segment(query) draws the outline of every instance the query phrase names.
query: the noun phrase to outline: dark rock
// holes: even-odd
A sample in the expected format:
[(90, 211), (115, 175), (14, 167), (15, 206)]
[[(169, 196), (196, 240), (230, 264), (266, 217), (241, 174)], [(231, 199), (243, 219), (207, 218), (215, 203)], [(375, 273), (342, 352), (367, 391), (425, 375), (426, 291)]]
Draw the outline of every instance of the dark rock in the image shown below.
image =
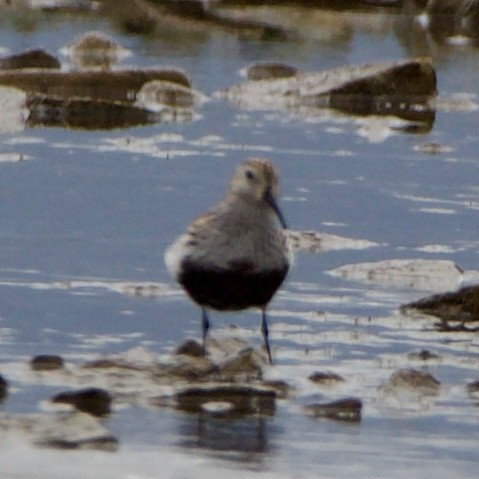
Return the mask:
[(89, 129), (106, 129), (130, 127), (154, 123), (189, 122), (193, 117), (193, 107), (206, 97), (193, 89), (186, 74), (178, 69), (152, 69), (111, 71), (92, 70), (73, 72), (42, 70), (0, 70), (0, 86), (12, 86), (28, 94), (24, 105), (30, 110), (26, 123), (30, 126), (47, 126)]
[(218, 404), (222, 407), (215, 409), (222, 414), (230, 417), (254, 414), (271, 415), (275, 414), (275, 405), (276, 393), (272, 390), (259, 387), (238, 385), (234, 384), (211, 384), (213, 385), (195, 386), (184, 389), (176, 394), (177, 407), (181, 410), (198, 413), (214, 413), (215, 408), (209, 408), (208, 404)]
[(248, 80), (260, 80), (278, 78), (287, 78), (295, 75), (298, 73), (298, 69), (292, 66), (286, 64), (267, 62), (254, 64), (248, 67), (246, 72), (246, 76)]
[(30, 364), (31, 369), (38, 371), (47, 371), (56, 370), (60, 369), (64, 367), (64, 361), (62, 357), (57, 355), (37, 355), (31, 359)]
[(476, 395), (479, 394), (479, 380), (475, 380), (477, 381), (473, 381), (467, 384), (466, 388), (468, 393), (472, 395)]
[(137, 12), (129, 16), (124, 17), (121, 23), (122, 27), (126, 33), (141, 35), (148, 35), (154, 32), (156, 27), (156, 22), (151, 16), (146, 13)]
[(341, 382), (344, 382), (344, 380), (341, 376), (331, 372), (314, 372), (307, 378), (311, 381), (317, 384), (326, 385), (330, 385)]
[(145, 83), (154, 80), (161, 80), (180, 84), (186, 87), (191, 87), (191, 82), (185, 73), (177, 69), (167, 68), (150, 68), (152, 69), (108, 71), (88, 71), (70, 72), (43, 70), (39, 71), (25, 70), (27, 71), (0, 70), (0, 85), (16, 87), (25, 91), (44, 95), (48, 97), (59, 98), (86, 98), (101, 101), (122, 101), (126, 103), (134, 103), (136, 94)]
[(61, 65), (58, 59), (49, 53), (42, 49), (34, 49), (25, 52), (0, 58), (0, 69), (10, 70), (31, 68), (50, 69), (59, 69)]
[(401, 311), (406, 312), (413, 310), (440, 318), (441, 322), (435, 325), (439, 330), (446, 331), (469, 331), (474, 332), (479, 331), (479, 325), (473, 324), (479, 322), (479, 286), (466, 286), (457, 291), (438, 294), (433, 295), (401, 306)]
[(0, 376), (0, 403), (5, 399), (8, 393), (8, 384), (5, 378), (1, 375)]
[(412, 352), (407, 355), (410, 359), (426, 361), (431, 360), (435, 360), (440, 359), (439, 355), (430, 351), (426, 349), (422, 349), (424, 350), (416, 351)]
[(476, 0), (429, 0), (426, 9), (429, 19), (428, 28), (432, 36), (436, 41), (441, 42), (455, 35), (462, 35), (470, 38), (476, 41), (479, 39), (479, 2)]
[(201, 357), (205, 354), (202, 345), (198, 341), (194, 340), (188, 340), (183, 343), (176, 349), (175, 354), (181, 355), (185, 355), (193, 357)]
[(431, 127), (435, 119), (435, 110), (431, 99), (437, 95), (436, 73), (430, 59), (418, 58), (416, 59), (347, 67), (321, 72), (306, 73), (302, 72), (287, 78), (278, 78), (260, 81), (248, 81), (220, 92), (220, 96), (233, 102), (242, 108), (251, 109), (278, 110), (283, 109), (306, 114), (317, 113), (318, 109), (333, 109), (356, 115), (392, 115), (409, 121), (423, 124), (424, 128)]
[(315, 404), (309, 405), (305, 407), (305, 411), (314, 417), (350, 422), (359, 422), (361, 419), (362, 401), (357, 398), (346, 398), (327, 403)]
[[(430, 96), (435, 96), (437, 92), (435, 71), (431, 61), (419, 59), (387, 66), (375, 72), (354, 77), (331, 90), (329, 97), (329, 107), (349, 113), (364, 115), (377, 114), (381, 115), (388, 114), (409, 120), (430, 123), (434, 121), (434, 112), (428, 105)], [(421, 105), (425, 108), (418, 110), (417, 105)], [(315, 97), (321, 101), (322, 96)]]
[(63, 403), (70, 404), (79, 410), (95, 416), (104, 416), (110, 413), (111, 409), (112, 397), (107, 391), (99, 388), (89, 388), (81, 390), (64, 392), (58, 394), (52, 398), (52, 402), (57, 403)]

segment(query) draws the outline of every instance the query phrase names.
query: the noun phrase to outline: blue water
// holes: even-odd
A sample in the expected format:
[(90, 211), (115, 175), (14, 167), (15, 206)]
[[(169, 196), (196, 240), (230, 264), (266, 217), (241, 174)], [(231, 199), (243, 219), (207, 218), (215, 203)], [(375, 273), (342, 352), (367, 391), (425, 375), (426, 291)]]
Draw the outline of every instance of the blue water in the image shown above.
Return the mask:
[[(212, 98), (198, 110), (200, 118), (190, 123), (154, 125), (123, 130), (99, 131), (35, 128), (0, 136), (0, 153), (24, 154), (25, 162), (0, 162), (0, 361), (26, 361), (36, 353), (58, 353), (75, 360), (77, 354), (105, 355), (143, 345), (158, 353), (172, 350), (185, 337), (199, 336), (199, 311), (183, 296), (166, 271), (162, 253), (188, 222), (222, 197), (234, 167), (249, 155), (265, 156), (275, 161), (281, 174), (282, 208), (291, 228), (326, 232), (380, 243), (377, 248), (299, 254), (287, 283), (272, 303), (272, 333), (280, 373), (293, 382), (308, 371), (340, 368), (343, 374), (368, 378), (347, 392), (362, 396), (366, 404), (362, 426), (346, 426), (304, 418), (293, 404), (281, 403), (276, 417), (260, 423), (248, 419), (238, 425), (208, 424), (198, 439), (198, 418), (166, 411), (126, 409), (110, 420), (110, 426), (130, 453), (150, 451), (154, 456), (157, 444), (169, 447), (181, 457), (204, 459), (199, 476), (210, 471), (237, 470), (237, 460), (253, 470), (290, 477), (316, 477), (323, 466), (327, 477), (348, 477), (358, 464), (360, 477), (383, 477), (404, 461), (410, 461), (413, 477), (425, 477), (428, 464), (437, 477), (474, 477), (479, 458), (470, 441), (477, 429), (478, 411), (461, 391), (458, 401), (465, 418), (455, 410), (448, 414), (449, 395), (424, 416), (412, 418), (376, 406), (376, 389), (396, 367), (405, 366), (407, 352), (424, 347), (441, 350), (447, 359), (431, 370), (445, 382), (460, 388), (476, 377), (477, 339), (464, 340), (464, 348), (447, 344), (443, 335), (412, 329), (406, 320), (382, 324), (383, 317), (396, 314), (399, 303), (428, 293), (353, 282), (330, 277), (325, 271), (347, 264), (398, 258), (449, 259), (466, 269), (478, 269), (477, 208), (479, 201), (477, 148), (479, 112), (438, 110), (432, 132), (424, 134), (397, 133), (376, 144), (358, 134), (355, 122), (315, 122), (283, 112), (245, 112), (211, 95), (242, 80), (238, 71), (253, 61), (281, 60), (309, 72), (344, 66), (432, 54), (438, 77), (439, 99), (447, 99), (457, 92), (479, 95), (478, 50), (471, 47), (452, 48), (398, 36), (392, 31), (377, 35), (356, 29), (349, 41), (326, 43), (313, 40), (267, 41), (247, 40), (221, 32), (192, 38), (187, 35), (148, 37), (126, 36), (99, 15), (34, 14), (27, 32), (8, 16), (0, 22), (0, 46), (16, 52), (41, 45), (54, 53), (81, 32), (97, 29), (105, 31), (134, 53), (124, 64), (138, 66), (173, 65), (183, 68), (192, 79), (194, 87)], [(177, 294), (155, 298), (134, 297), (99, 287), (67, 288), (70, 281), (131, 283), (158, 282)], [(36, 411), (39, 397), (48, 398), (48, 386), (27, 385), (15, 379), (17, 390), (2, 407), (9, 412)], [(251, 342), (261, 344), (258, 313), (248, 312), (230, 317), (213, 315), (214, 328), (225, 330), (232, 321), (252, 331)], [(434, 141), (454, 148), (453, 152), (434, 155), (414, 151), (415, 145)], [(121, 477), (149, 477), (149, 465), (137, 470), (127, 461)], [(449, 246), (456, 251), (445, 253), (424, 253), (416, 248), (430, 244)], [(218, 454), (224, 433), (246, 440), (231, 441), (230, 454)], [(309, 285), (317, 294), (317, 304), (300, 299), (301, 285)], [(311, 321), (298, 314), (322, 311), (332, 316), (330, 320)], [(447, 208), (449, 215), (420, 208)], [(369, 304), (367, 296), (376, 291), (376, 305)], [(274, 311), (287, 311), (291, 314), (275, 318)], [(94, 342), (103, 335), (117, 341)], [(445, 431), (453, 431), (454, 437), (443, 438)], [(200, 142), (213, 135), (218, 139)]]

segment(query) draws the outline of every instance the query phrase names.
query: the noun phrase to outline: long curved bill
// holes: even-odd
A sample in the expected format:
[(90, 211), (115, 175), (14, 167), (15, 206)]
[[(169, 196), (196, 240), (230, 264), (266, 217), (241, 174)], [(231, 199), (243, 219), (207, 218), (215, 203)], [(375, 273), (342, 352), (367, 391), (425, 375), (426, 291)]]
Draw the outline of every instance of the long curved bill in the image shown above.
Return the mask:
[(272, 193), (272, 192), (271, 188), (269, 188), (265, 191), (264, 195), (264, 199), (266, 202), (273, 210), (277, 216), (280, 222), (284, 229), (287, 229), (287, 225), (282, 213)]

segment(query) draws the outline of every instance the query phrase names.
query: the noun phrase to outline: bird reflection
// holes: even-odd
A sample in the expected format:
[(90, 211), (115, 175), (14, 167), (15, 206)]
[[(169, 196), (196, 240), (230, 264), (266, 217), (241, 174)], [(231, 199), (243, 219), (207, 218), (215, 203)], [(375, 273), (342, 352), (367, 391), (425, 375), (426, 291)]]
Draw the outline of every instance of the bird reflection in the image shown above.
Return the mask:
[(190, 449), (197, 448), (207, 450), (212, 453), (216, 453), (222, 457), (243, 462), (255, 462), (260, 461), (264, 454), (271, 450), (269, 434), (271, 430), (271, 418), (266, 418), (262, 416), (234, 417), (219, 417), (206, 413), (188, 414), (182, 416), (179, 428), (180, 446)]

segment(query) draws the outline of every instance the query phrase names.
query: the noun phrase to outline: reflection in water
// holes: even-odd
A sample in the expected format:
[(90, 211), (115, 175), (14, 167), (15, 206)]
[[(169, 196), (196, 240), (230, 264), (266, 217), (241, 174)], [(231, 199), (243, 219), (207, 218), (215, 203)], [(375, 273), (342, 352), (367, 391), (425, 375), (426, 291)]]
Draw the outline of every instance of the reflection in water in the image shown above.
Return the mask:
[(104, 101), (94, 101), (84, 98), (67, 99), (47, 97), (40, 95), (29, 95), (27, 102), (29, 113), (26, 124), (30, 127), (57, 127), (91, 129), (91, 130), (100, 129), (125, 128), (152, 123), (162, 123), (187, 122), (192, 120), (194, 112), (190, 109), (184, 109), (164, 108), (163, 111), (155, 112), (133, 105)]
[(272, 448), (269, 436), (271, 432), (270, 419), (260, 416), (247, 416), (232, 418), (220, 417), (206, 413), (186, 414), (181, 416), (179, 425), (180, 445), (186, 449), (199, 448), (218, 453), (222, 453), (221, 456), (234, 460), (249, 462), (258, 462), (264, 453), (270, 452)]
[(104, 129), (135, 126), (151, 123), (161, 120), (153, 113), (147, 110), (119, 103), (114, 103), (103, 101), (93, 101), (81, 98), (71, 99), (65, 99), (49, 97), (38, 95), (30, 95), (27, 102), (29, 113), (26, 124), (30, 127), (56, 127), (94, 129)]

